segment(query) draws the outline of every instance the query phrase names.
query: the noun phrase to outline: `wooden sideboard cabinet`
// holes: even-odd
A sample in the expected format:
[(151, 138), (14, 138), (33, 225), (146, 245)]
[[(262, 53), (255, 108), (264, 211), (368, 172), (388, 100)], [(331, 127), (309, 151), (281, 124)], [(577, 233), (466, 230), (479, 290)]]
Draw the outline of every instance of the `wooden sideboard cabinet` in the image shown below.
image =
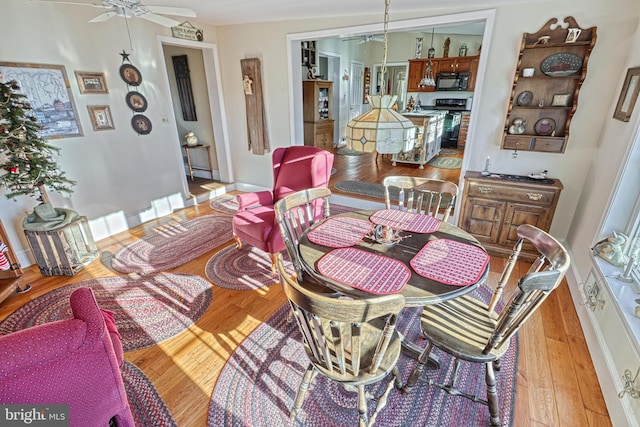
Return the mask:
[[(475, 171), (468, 171), (465, 175), (464, 189), (458, 226), (475, 236), (492, 255), (508, 256), (517, 241), (517, 227), (523, 224), (530, 224), (545, 231), (549, 231), (563, 184), (558, 179), (535, 180), (525, 176), (511, 175), (494, 175), (502, 178), (485, 177)], [(523, 258), (532, 258), (536, 256), (532, 246), (524, 245), (522, 252)]]
[(332, 97), (332, 82), (319, 80), (303, 81), (303, 111), (304, 133), (304, 144), (318, 147), (329, 151), (333, 151), (334, 143), (334, 127)]

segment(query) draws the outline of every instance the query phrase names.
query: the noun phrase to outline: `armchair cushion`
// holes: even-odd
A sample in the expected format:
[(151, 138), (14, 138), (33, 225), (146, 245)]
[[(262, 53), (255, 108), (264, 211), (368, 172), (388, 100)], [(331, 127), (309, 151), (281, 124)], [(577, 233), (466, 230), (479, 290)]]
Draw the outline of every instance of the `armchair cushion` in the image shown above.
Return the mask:
[(37, 326), (0, 337), (0, 404), (68, 404), (70, 408), (70, 426), (109, 425), (109, 420), (114, 418), (117, 426), (133, 427), (134, 423), (119, 367), (122, 363), (122, 347), (111, 311), (100, 311), (91, 288), (79, 288), (69, 296), (74, 319), (59, 321)]

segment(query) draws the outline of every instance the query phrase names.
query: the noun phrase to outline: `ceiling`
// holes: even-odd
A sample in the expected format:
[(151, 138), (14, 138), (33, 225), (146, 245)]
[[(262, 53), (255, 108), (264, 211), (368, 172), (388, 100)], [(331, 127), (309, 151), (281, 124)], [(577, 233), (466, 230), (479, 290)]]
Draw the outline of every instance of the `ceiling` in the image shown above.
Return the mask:
[[(258, 22), (354, 15), (373, 14), (378, 13), (382, 16), (384, 12), (384, 0), (324, 0), (320, 1), (312, 0), (142, 0), (144, 5), (185, 7), (193, 9), (197, 14), (196, 22), (202, 22), (214, 25), (223, 25)], [(393, 12), (423, 11), (426, 9), (460, 7), (492, 7), (505, 4), (538, 2), (542, 0), (392, 0), (390, 6), (390, 19), (393, 20)], [(99, 3), (101, 0), (70, 0), (76, 2), (89, 3)]]

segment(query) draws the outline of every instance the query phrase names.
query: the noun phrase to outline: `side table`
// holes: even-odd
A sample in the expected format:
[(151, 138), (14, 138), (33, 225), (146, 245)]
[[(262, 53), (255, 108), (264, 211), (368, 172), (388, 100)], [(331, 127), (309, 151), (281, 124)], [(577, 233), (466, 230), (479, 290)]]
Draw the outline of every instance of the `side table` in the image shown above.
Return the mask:
[[(201, 170), (209, 172), (213, 181), (213, 170), (211, 161), (210, 156), (210, 146), (205, 144), (198, 144), (196, 145), (182, 145), (182, 147), (185, 151), (190, 175), (192, 182), (194, 179), (193, 170)], [(196, 149), (204, 149), (205, 151), (208, 167), (209, 168), (193, 166), (191, 158), (191, 151)]]

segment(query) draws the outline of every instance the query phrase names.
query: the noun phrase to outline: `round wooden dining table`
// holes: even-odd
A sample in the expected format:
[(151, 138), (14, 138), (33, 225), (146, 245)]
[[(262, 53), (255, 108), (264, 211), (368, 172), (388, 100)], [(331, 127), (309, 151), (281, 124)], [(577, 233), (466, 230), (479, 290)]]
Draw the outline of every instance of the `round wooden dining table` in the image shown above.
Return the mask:
[[(333, 215), (316, 224), (304, 233), (299, 243), (299, 248), (303, 268), (312, 276), (336, 291), (356, 297), (365, 295), (371, 297), (371, 293), (351, 286), (343, 281), (329, 277), (321, 271), (323, 257), (352, 243), (349, 247), (399, 261), (407, 267), (403, 274), (408, 274), (408, 280), (399, 292), (405, 297), (406, 306), (424, 306), (452, 299), (472, 291), (485, 281), (489, 270), (488, 255), (478, 240), (465, 231), (451, 224), (439, 221), (424, 215), (415, 214), (417, 219), (430, 219), (430, 226), (417, 230), (430, 232), (416, 232), (414, 227), (409, 226), (409, 230), (394, 230), (400, 240), (394, 243), (379, 243), (369, 237), (358, 238), (366, 228), (366, 222), (371, 223), (371, 230), (375, 226), (376, 214), (388, 212), (394, 214), (389, 210), (360, 210)], [(433, 277), (425, 277), (424, 272), (415, 264), (418, 254), (427, 246), (447, 242), (450, 247), (468, 247), (486, 258), (486, 263), (476, 263), (476, 271), (464, 277), (463, 283), (444, 283)], [(448, 252), (446, 248), (438, 264), (448, 266), (454, 275), (470, 265), (469, 261), (452, 250)], [(334, 224), (328, 232), (333, 231), (333, 240), (328, 235), (327, 239), (314, 238), (314, 230), (320, 231), (323, 226), (327, 227), (333, 218)], [(354, 264), (345, 262), (344, 269), (354, 270)], [(367, 272), (374, 277), (377, 273), (372, 266), (373, 271)], [(348, 218), (340, 222), (334, 220)], [(357, 230), (350, 236), (353, 229)], [(455, 246), (456, 242), (463, 244)], [(419, 274), (416, 268), (424, 274)], [(356, 221), (348, 220), (353, 217)]]

